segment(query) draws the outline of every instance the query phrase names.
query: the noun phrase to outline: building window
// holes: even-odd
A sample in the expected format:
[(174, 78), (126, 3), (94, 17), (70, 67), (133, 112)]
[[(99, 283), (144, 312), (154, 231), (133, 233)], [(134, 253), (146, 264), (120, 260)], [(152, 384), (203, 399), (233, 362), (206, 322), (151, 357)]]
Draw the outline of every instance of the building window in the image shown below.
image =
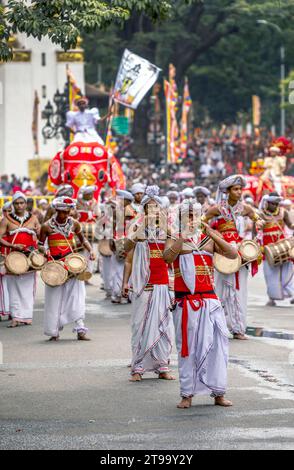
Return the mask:
[(46, 53), (42, 53), (41, 56), (41, 58), (42, 66), (46, 66)]
[(46, 98), (47, 96), (47, 90), (46, 85), (43, 85), (42, 88), (42, 98)]

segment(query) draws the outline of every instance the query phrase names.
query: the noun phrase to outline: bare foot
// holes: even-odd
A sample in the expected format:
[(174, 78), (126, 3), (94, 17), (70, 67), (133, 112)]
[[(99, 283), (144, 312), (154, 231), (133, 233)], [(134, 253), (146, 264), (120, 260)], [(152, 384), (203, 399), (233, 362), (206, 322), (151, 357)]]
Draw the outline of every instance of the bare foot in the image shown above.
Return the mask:
[(175, 377), (173, 376), (168, 372), (163, 372), (161, 373), (160, 373), (158, 377), (159, 379), (168, 380), (175, 380)]
[(239, 340), (248, 340), (248, 337), (243, 334), (235, 334), (233, 335), (234, 339)]
[(230, 401), (225, 399), (223, 395), (222, 397), (215, 397), (215, 404), (216, 406), (229, 407), (233, 406), (233, 403)]
[(14, 320), (12, 320), (12, 323), (8, 326), (6, 327), (9, 328), (15, 328), (21, 325), (20, 324), (18, 321)]
[(128, 380), (131, 382), (137, 382), (142, 381), (142, 376), (140, 374), (136, 373), (137, 374), (133, 374), (131, 378)]
[(267, 302), (266, 306), (271, 306), (272, 307), (277, 306), (276, 302), (272, 299), (271, 299)]
[(187, 409), (191, 407), (192, 403), (192, 397), (183, 397), (181, 401), (177, 406), (177, 408), (182, 409)]
[(77, 340), (82, 341), (91, 341), (91, 339), (87, 337), (85, 332), (81, 332), (77, 334)]
[(54, 342), (55, 340), (55, 342), (59, 340), (59, 336), (55, 337), (54, 336), (52, 337), (47, 341), (51, 342)]

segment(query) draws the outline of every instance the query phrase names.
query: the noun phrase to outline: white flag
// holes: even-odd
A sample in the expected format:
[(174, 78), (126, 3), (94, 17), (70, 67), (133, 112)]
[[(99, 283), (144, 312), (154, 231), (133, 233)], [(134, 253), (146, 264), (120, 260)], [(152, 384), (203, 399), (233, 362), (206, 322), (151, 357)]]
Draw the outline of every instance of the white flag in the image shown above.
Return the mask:
[(157, 80), (161, 69), (152, 64), (148, 61), (133, 53), (126, 49), (124, 52), (116, 80), (114, 91), (114, 99), (119, 103), (132, 109), (136, 109), (141, 101), (149, 90)]

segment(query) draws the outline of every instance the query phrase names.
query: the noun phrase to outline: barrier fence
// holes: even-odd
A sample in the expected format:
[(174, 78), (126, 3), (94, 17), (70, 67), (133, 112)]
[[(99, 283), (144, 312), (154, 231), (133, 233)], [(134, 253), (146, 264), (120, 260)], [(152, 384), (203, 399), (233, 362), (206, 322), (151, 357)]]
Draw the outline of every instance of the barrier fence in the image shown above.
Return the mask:
[[(38, 207), (37, 204), (39, 200), (46, 199), (50, 204), (54, 197), (55, 196), (48, 196), (44, 195), (46, 196), (27, 196), (28, 199), (33, 199), (34, 201), (34, 206), (32, 207), (36, 208)], [(0, 199), (0, 208), (2, 208), (5, 203), (9, 201), (12, 201), (12, 196), (1, 196)]]

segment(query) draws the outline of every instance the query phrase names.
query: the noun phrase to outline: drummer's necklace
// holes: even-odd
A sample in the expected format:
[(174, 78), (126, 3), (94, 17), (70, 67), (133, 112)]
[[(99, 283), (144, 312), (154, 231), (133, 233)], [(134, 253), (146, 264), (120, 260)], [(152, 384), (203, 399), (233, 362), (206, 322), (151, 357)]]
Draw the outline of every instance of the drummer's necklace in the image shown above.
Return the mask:
[(14, 220), (18, 222), (22, 225), (31, 217), (30, 213), (26, 211), (22, 217), (17, 215), (18, 214), (12, 213), (11, 216)]

